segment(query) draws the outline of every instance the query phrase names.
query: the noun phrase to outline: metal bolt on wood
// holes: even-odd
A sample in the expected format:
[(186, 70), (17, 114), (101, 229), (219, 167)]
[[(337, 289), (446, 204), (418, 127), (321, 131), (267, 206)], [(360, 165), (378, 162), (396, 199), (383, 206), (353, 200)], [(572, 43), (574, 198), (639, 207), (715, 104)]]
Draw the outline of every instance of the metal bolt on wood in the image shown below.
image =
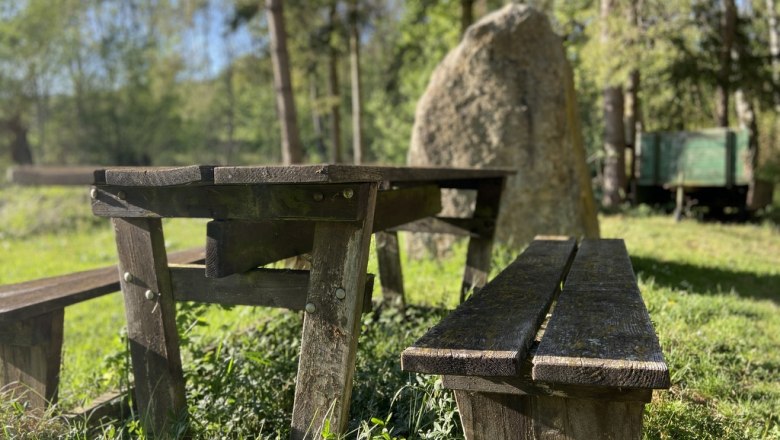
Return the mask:
[(119, 191), (117, 194), (118, 199), (122, 200), (126, 200), (127, 196), (127, 194), (123, 191)]
[(324, 198), (323, 194), (319, 192), (317, 192), (313, 194), (313, 199), (318, 202), (322, 201)]
[(353, 197), (354, 193), (355, 192), (351, 189), (345, 189), (343, 192), (343, 194), (344, 198), (349, 199)]
[(307, 303), (305, 307), (306, 312), (309, 313), (314, 313), (316, 310), (316, 306), (312, 303)]
[(90, 191), (90, 196), (92, 199), (96, 199), (98, 195), (98, 191), (96, 188), (92, 188)]
[(341, 300), (343, 300), (346, 296), (346, 291), (342, 288), (337, 288), (335, 292), (335, 297)]
[(145, 295), (146, 299), (151, 300), (152, 300), (156, 299), (157, 295), (156, 293), (150, 290), (146, 290)]
[(129, 282), (128, 283), (133, 281), (133, 276), (131, 273), (127, 272), (126, 271), (123, 275), (123, 278), (125, 282)]

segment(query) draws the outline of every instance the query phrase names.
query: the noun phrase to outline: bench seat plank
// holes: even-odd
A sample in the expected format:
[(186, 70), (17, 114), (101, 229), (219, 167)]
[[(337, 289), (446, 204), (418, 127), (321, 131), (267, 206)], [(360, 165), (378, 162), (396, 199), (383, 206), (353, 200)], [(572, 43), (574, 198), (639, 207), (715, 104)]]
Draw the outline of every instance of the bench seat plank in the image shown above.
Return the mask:
[[(119, 276), (116, 265), (91, 270), (8, 285), (0, 286), (0, 322), (10, 322), (28, 318), (46, 313), (80, 302), (119, 290)], [(203, 247), (184, 251), (170, 253), (169, 262), (180, 264), (197, 262), (204, 259), (205, 255)]]
[(523, 359), (527, 355), (529, 347), (556, 294), (576, 247), (575, 239), (562, 240), (536, 240), (505, 270), (487, 285), (434, 327), (413, 345), (402, 353), (401, 361), (403, 370), (432, 374), (444, 374), (468, 376), (514, 376), (520, 373)]
[(670, 383), (669, 375), (658, 340), (638, 288), (629, 257), (623, 240), (583, 240), (567, 277), (565, 285), (533, 361), (532, 380), (562, 384), (639, 388), (668, 388)]

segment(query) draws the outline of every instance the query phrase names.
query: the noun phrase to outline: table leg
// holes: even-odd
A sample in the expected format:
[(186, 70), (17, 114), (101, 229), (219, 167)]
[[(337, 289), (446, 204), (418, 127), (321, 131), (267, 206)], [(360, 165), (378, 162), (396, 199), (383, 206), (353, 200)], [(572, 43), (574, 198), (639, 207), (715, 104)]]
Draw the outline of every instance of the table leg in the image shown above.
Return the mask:
[(383, 301), (386, 305), (397, 306), (402, 309), (405, 308), (405, 296), (398, 238), (397, 232), (393, 231), (385, 231), (375, 233), (375, 239), (379, 271), (383, 297)]
[[(468, 292), (475, 288), (480, 288), (486, 284), (490, 268), (493, 242), (494, 227), (480, 232), (480, 237), (471, 237), (469, 240), (466, 263), (460, 295), (460, 304), (464, 301)], [(495, 221), (498, 215), (501, 196), (504, 185), (504, 179), (496, 179), (483, 182), (478, 186), (474, 218), (481, 219), (487, 219)]]
[(115, 218), (113, 222), (115, 230), (119, 261), (121, 285), (125, 301), (128, 335), (132, 360), (137, 402), (144, 429), (149, 437), (164, 437), (170, 424), (186, 414), (183, 373), (179, 349), (179, 342), (175, 321), (175, 310), (165, 249), (161, 219)]
[(365, 218), (358, 222), (321, 222), (316, 224), (308, 295), (304, 322), (292, 420), (291, 438), (296, 440), (318, 438), (327, 420), (331, 431), (343, 432), (347, 423), (361, 313), (363, 306), (363, 295), (376, 196), (377, 184), (368, 184), (369, 191), (354, 191), (354, 195), (364, 193)]

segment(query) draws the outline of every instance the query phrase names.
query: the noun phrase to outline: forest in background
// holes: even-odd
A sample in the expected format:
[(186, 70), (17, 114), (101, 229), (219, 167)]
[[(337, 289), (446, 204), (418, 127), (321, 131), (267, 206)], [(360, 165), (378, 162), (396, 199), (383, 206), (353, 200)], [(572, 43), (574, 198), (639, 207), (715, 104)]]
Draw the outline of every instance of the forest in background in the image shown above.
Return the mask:
[[(266, 6), (283, 4), (283, 25), (303, 162), (353, 162), (356, 151), (362, 151), (362, 162), (404, 164), (416, 105), (437, 63), (458, 43), (467, 25), (508, 2), (497, 0), (253, 0), (1, 0), (0, 5), (0, 145), (8, 151), (0, 156), (0, 168), (15, 163), (125, 165), (281, 163), (283, 142), (277, 110), (272, 59), (274, 20)], [(594, 171), (603, 164), (607, 179), (611, 169), (623, 178), (622, 157), (633, 146), (637, 131), (688, 130), (719, 126), (750, 129), (759, 147), (759, 171), (764, 178), (780, 179), (779, 113), (780, 105), (780, 47), (775, 0), (530, 0), (526, 2), (547, 13), (555, 30), (561, 35), (574, 70), (586, 146)]]

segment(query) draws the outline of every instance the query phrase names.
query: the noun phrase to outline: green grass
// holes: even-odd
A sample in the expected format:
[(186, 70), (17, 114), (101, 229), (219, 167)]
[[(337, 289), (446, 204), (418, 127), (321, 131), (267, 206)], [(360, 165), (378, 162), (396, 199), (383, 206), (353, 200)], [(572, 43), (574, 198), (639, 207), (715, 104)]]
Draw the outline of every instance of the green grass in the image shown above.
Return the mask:
[[(645, 438), (652, 439), (780, 439), (780, 233), (776, 226), (684, 222), (676, 223), (668, 217), (637, 211), (600, 218), (603, 236), (625, 238), (672, 375), (672, 390), (657, 393), (645, 413)], [(182, 306), (180, 323), (191, 426), (196, 438), (266, 438), (287, 438), (299, 346), (301, 317), (298, 313), (246, 307), (231, 308)], [(409, 302), (415, 305), (405, 315), (392, 311), (364, 315), (353, 394), (349, 438), (462, 438), (452, 396), (437, 378), (400, 373), (399, 352), (443, 316), (456, 302), (466, 247), (459, 242), (447, 259), (404, 260), (404, 274)], [(0, 285), (115, 263), (113, 236), (108, 220), (93, 220), (84, 191), (69, 189), (0, 188), (0, 223), (4, 228), (0, 237)], [(124, 321), (121, 297), (115, 294), (67, 308), (61, 398), (61, 409), (76, 406), (127, 381), (127, 363), (121, 336)], [(91, 438), (81, 425), (36, 418), (11, 402), (0, 404), (0, 417), (7, 436), (28, 431), (28, 438)], [(166, 242), (172, 250), (204, 243), (204, 222), (179, 220), (166, 223)], [(132, 438), (139, 434), (138, 422), (129, 419), (104, 425), (98, 434), (105, 438)], [(62, 215), (36, 214), (24, 201), (33, 199), (44, 211), (55, 207)], [(495, 267), (506, 265), (508, 252), (496, 250)], [(373, 251), (369, 271), (377, 274)]]

